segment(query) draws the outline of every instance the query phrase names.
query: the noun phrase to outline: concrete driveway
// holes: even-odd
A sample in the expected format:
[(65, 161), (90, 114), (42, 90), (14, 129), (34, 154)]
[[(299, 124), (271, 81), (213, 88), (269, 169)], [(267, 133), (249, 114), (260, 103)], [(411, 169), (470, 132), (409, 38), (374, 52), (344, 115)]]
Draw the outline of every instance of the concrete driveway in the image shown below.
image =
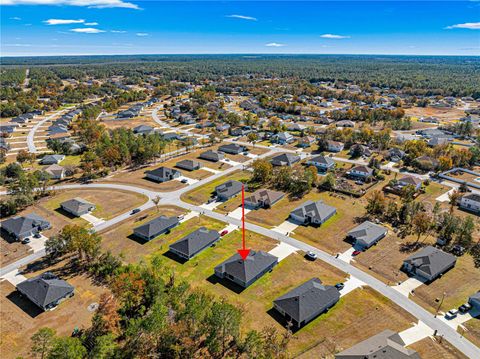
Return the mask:
[(2, 281), (5, 280), (6, 280), (15, 286), (20, 283), (26, 280), (27, 278), (21, 274), (19, 273), (18, 269), (16, 269), (12, 271), (3, 275), (4, 276), (0, 277)]
[(340, 291), (340, 295), (341, 297), (349, 293), (358, 288), (360, 288), (365, 285), (367, 284), (353, 276), (350, 276), (348, 280), (344, 282), (344, 288)]
[(179, 176), (181, 177), (175, 178), (175, 180), (181, 182), (182, 180), (186, 180), (188, 185), (194, 184), (195, 183), (199, 181), (196, 179), (191, 178), (183, 176)]
[(432, 329), (422, 321), (418, 321), (418, 323), (413, 325), (412, 327), (405, 330), (399, 333), (400, 336), (405, 343), (405, 346), (408, 346), (416, 342), (428, 337), (433, 336), (434, 330)]
[(296, 248), (286, 243), (282, 242), (281, 243), (271, 250), (270, 249), (269, 254), (271, 254), (277, 257), (279, 262), (287, 257), (291, 254), (296, 252), (297, 250)]
[(285, 235), (294, 231), (299, 225), (299, 224), (294, 221), (291, 220), (287, 220), (285, 221), (276, 227), (272, 228), (273, 231), (280, 233), (284, 235)]
[(402, 294), (408, 297), (411, 292), (422, 285), (426, 282), (426, 280), (420, 277), (415, 276), (409, 278), (403, 282), (399, 285), (393, 286), (391, 287), (393, 288)]
[(88, 213), (81, 216), (80, 217), (85, 220), (92, 224), (94, 226), (100, 225), (101, 224), (105, 222), (105, 220), (96, 217), (89, 213)]

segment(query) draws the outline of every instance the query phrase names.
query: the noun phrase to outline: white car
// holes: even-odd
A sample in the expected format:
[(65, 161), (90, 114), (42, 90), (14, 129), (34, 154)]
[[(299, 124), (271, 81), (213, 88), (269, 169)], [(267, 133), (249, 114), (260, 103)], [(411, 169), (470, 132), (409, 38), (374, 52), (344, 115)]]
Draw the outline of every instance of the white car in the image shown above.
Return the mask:
[(456, 318), (458, 314), (458, 310), (454, 309), (451, 310), (446, 313), (445, 314), (445, 318), (448, 319), (452, 319)]

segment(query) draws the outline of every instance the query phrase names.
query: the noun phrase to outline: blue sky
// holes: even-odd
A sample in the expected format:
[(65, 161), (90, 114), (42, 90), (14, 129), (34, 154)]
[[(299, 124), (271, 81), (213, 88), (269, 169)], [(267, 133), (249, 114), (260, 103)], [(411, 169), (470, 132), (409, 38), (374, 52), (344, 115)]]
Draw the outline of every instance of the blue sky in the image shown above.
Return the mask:
[(262, 1), (258, 2), (242, 1), (172, 1), (100, 0), (1, 0), (1, 56), (117, 54), (194, 54), (237, 53), (303, 53), (326, 54), (409, 54), (432, 55), (480, 55), (480, 1)]

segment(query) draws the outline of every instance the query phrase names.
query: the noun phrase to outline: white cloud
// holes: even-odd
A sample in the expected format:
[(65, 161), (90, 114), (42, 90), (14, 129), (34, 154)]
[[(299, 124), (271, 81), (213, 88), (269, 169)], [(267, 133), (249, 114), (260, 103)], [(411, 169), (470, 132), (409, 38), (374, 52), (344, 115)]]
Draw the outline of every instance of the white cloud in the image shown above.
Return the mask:
[(102, 33), (106, 31), (95, 28), (73, 28), (75, 29), (70, 29), (71, 32), (82, 33), (92, 34), (97, 33)]
[(126, 31), (120, 30), (112, 30), (109, 32), (114, 33), (126, 33)]
[(121, 8), (140, 9), (140, 7), (134, 3), (128, 2), (121, 0), (2, 0), (0, 5), (61, 5), (80, 6), (94, 8)]
[(31, 44), (15, 43), (11, 44), (2, 44), (2, 46), (11, 47), (31, 47)]
[(233, 14), (235, 15), (227, 15), (226, 17), (230, 18), (234, 18), (239, 19), (253, 21), (257, 21), (257, 18), (249, 16), (241, 15), (237, 15)]
[(89, 26), (96, 26), (100, 24), (97, 22), (85, 22), (84, 25)]
[(136, 33), (136, 36), (145, 37), (145, 36), (149, 36), (149, 34), (147, 33)]
[(20, 17), (11, 17), (8, 19), (12, 20), (16, 20), (18, 21), (22, 20)]
[(480, 22), (476, 22), (472, 23), (467, 23), (457, 24), (449, 26), (448, 26), (444, 29), (464, 29), (479, 30), (480, 28)]
[(335, 34), (324, 34), (320, 35), (321, 38), (332, 39), (346, 39), (351, 37), (349, 36), (339, 35)]
[(70, 24), (83, 23), (86, 21), (82, 19), (73, 20), (75, 19), (49, 19), (42, 22), (46, 23), (44, 24), (51, 25), (61, 25)]
[(265, 44), (265, 46), (270, 47), (282, 47), (286, 46), (285, 44), (272, 42), (273, 43), (269, 43)]

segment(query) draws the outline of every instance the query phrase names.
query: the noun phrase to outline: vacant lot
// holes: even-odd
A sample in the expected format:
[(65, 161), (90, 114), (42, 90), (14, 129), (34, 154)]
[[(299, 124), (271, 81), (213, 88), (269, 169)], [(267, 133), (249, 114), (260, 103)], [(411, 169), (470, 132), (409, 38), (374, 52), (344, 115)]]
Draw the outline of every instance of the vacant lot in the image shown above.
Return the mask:
[(215, 187), (229, 180), (235, 180), (240, 181), (249, 179), (251, 175), (250, 172), (244, 171), (237, 171), (224, 176), (219, 178), (193, 190), (186, 193), (182, 195), (182, 199), (187, 202), (192, 204), (199, 205), (204, 203), (210, 198), (214, 191)]
[[(26, 298), (20, 297), (14, 286), (7, 281), (0, 282), (0, 312), (2, 328), (2, 339), (0, 343), (0, 350), (3, 358), (15, 358), (20, 356), (29, 357), (30, 343), (30, 337), (39, 329), (43, 327), (55, 328), (58, 335), (69, 336), (75, 327), (82, 328), (89, 327), (93, 312), (88, 310), (88, 306), (93, 303), (98, 303), (101, 294), (106, 292), (106, 288), (93, 285), (88, 277), (81, 275), (64, 278), (75, 287), (75, 296), (64, 301), (53, 311), (42, 312)], [(31, 277), (41, 273), (31, 273)]]
[(453, 347), (450, 343), (443, 339), (437, 338), (439, 339), (433, 340), (430, 338), (426, 338), (409, 346), (410, 349), (416, 350), (422, 359), (462, 359), (467, 357)]
[(478, 291), (479, 282), (478, 279), (480, 275), (480, 269), (474, 267), (473, 258), (469, 255), (464, 255), (457, 259), (456, 266), (441, 277), (429, 284), (421, 286), (415, 290), (415, 295), (410, 298), (431, 312), (435, 312), (438, 306), (437, 300), (442, 298), (444, 292), (445, 294), (444, 300), (440, 310), (444, 312), (453, 308), (456, 308), (467, 301), (469, 296)]
[(114, 195), (111, 191), (102, 189), (89, 189), (87, 190), (76, 190), (60, 191), (43, 205), (51, 211), (58, 211), (62, 202), (78, 197), (95, 204), (96, 208), (91, 214), (99, 218), (109, 219), (121, 214), (144, 203), (149, 199), (145, 196), (137, 193), (126, 191), (119, 191), (115, 190)]
[(0, 251), (1, 255), (0, 259), (0, 263), (2, 267), (7, 265), (17, 260), (26, 256), (32, 252), (31, 248), (29, 246), (16, 241), (12, 241), (8, 238), (4, 238), (3, 233), (0, 239)]

